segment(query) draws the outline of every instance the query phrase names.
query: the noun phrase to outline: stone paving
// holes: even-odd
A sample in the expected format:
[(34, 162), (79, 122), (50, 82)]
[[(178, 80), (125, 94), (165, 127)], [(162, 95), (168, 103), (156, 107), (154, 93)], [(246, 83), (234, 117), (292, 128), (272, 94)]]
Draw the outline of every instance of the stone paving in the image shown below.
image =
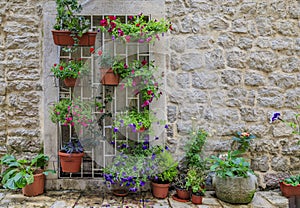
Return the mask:
[(83, 192), (70, 190), (52, 191), (47, 191), (42, 195), (34, 197), (26, 197), (22, 195), (21, 191), (11, 192), (13, 191), (0, 190), (0, 208), (33, 208), (37, 207), (44, 208), (108, 208), (106, 207), (115, 208), (186, 208), (190, 207), (199, 208), (288, 208), (288, 199), (282, 196), (279, 191), (257, 192), (252, 202), (246, 205), (232, 205), (221, 201), (215, 198), (213, 191), (208, 191), (204, 197), (202, 205), (194, 205), (190, 202), (184, 203), (173, 200), (172, 197), (173, 192), (172, 191), (167, 199), (157, 199), (153, 198), (150, 192), (143, 192), (136, 194), (130, 194), (125, 197), (117, 197), (110, 194), (92, 191), (87, 191)]

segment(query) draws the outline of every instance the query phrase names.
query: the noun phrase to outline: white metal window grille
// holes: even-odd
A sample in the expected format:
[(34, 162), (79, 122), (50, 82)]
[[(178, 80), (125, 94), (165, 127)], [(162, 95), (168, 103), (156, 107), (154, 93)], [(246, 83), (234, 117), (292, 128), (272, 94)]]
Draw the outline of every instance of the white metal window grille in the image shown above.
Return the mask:
[[(123, 85), (116, 86), (105, 86), (100, 83), (100, 72), (98, 56), (98, 51), (101, 50), (104, 54), (109, 53), (113, 56), (122, 57), (127, 63), (133, 60), (150, 60), (151, 52), (151, 46), (147, 43), (141, 43), (135, 42), (125, 43), (121, 41), (112, 41), (109, 35), (100, 31), (97, 35), (97, 39), (94, 49), (94, 53), (91, 54), (90, 47), (80, 47), (75, 52), (67, 53), (60, 49), (59, 59), (76, 59), (80, 58), (84, 60), (88, 63), (91, 72), (86, 76), (81, 77), (74, 88), (69, 88), (65, 87), (62, 81), (59, 81), (59, 99), (78, 99), (89, 102), (100, 102), (106, 106), (102, 113), (93, 108), (93, 126), (92, 131), (87, 131), (83, 128), (75, 129), (74, 127), (59, 125), (58, 143), (60, 148), (72, 137), (79, 137), (85, 151), (85, 155), (82, 162), (81, 172), (72, 174), (59, 171), (59, 178), (93, 178), (102, 177), (102, 171), (115, 155), (117, 151), (117, 145), (120, 141), (128, 143), (128, 138), (135, 140), (139, 140), (139, 134), (133, 134), (125, 128), (122, 132), (124, 136), (118, 136), (118, 138), (112, 138), (112, 123), (117, 114), (123, 111), (130, 106), (140, 107), (140, 98), (134, 94), (133, 90), (127, 88), (121, 89)], [(100, 20), (108, 15), (89, 15), (92, 30), (97, 31)], [(128, 16), (119, 16), (125, 23), (128, 19)], [(106, 115), (111, 113), (111, 117)], [(107, 100), (111, 100), (110, 102), (106, 103)], [(60, 165), (58, 170), (61, 170)]]

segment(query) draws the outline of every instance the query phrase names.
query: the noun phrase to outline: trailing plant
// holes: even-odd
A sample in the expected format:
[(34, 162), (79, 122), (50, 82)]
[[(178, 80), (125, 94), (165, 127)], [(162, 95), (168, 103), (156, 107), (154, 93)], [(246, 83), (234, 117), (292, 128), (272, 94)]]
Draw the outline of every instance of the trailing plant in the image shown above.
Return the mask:
[(121, 19), (114, 16), (108, 16), (100, 21), (100, 29), (111, 34), (113, 40), (120, 38), (129, 43), (132, 39), (137, 40), (141, 43), (146, 42), (153, 42), (157, 39), (158, 41), (160, 38), (158, 34), (164, 35), (165, 32), (172, 29), (172, 27), (170, 23), (163, 19), (158, 20), (154, 19), (148, 20), (142, 13), (135, 16), (128, 16), (128, 21), (125, 23), (121, 21)]
[[(274, 112), (271, 117), (270, 119), (270, 123), (272, 123), (276, 121), (277, 120), (281, 121), (285, 123), (293, 129), (292, 132), (293, 134), (300, 135), (300, 113), (295, 113), (294, 116), (294, 120), (289, 122), (287, 122), (287, 121), (280, 118), (281, 114), (280, 112)], [(300, 108), (300, 106), (297, 107)], [(298, 143), (299, 145), (299, 142)]]
[(63, 99), (58, 102), (57, 102), (52, 106), (50, 108), (50, 118), (53, 123), (57, 123), (59, 122), (65, 125), (67, 125), (71, 123), (73, 119), (71, 114), (70, 113), (70, 109), (72, 104), (72, 100), (68, 99)]
[(1, 164), (5, 169), (3, 173), (1, 174), (2, 178), (2, 183), (4, 188), (9, 189), (16, 190), (16, 189), (25, 187), (25, 186), (33, 183), (34, 181), (34, 174), (40, 173), (41, 172), (46, 175), (50, 173), (55, 173), (55, 171), (53, 170), (42, 170), (47, 166), (49, 159), (49, 157), (43, 154), (40, 154), (36, 156), (31, 160), (23, 159), (16, 159), (14, 155), (5, 154), (1, 159)]

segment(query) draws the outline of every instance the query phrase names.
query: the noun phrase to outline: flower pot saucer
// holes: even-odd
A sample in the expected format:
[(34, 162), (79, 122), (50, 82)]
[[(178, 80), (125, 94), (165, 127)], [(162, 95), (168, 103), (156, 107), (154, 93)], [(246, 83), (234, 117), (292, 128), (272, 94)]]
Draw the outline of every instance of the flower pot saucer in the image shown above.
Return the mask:
[(172, 195), (172, 199), (176, 201), (186, 203), (184, 202), (188, 202), (191, 200), (187, 199), (183, 199), (179, 198), (177, 194), (173, 194), (175, 195)]

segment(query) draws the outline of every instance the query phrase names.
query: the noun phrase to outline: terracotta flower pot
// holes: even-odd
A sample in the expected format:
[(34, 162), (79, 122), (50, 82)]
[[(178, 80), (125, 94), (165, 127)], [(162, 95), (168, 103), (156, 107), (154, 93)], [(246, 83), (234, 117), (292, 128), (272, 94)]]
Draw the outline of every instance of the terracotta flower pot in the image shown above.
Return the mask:
[(81, 168), (82, 157), (84, 156), (84, 153), (71, 153), (71, 154), (60, 152), (57, 154), (59, 154), (61, 166), (63, 172), (74, 173), (79, 172)]
[(100, 80), (101, 84), (105, 85), (116, 86), (118, 85), (120, 80), (120, 76), (116, 74), (115, 75), (112, 69), (100, 69), (101, 73), (101, 78)]
[(151, 183), (152, 187), (152, 193), (154, 197), (164, 199), (162, 198), (166, 198), (168, 196), (168, 192), (170, 184), (169, 183), (167, 184), (161, 184), (153, 182)]
[(189, 190), (176, 188), (176, 192), (178, 197), (181, 199), (189, 199), (190, 197), (190, 191)]
[(191, 200), (193, 204), (202, 204), (202, 199), (204, 198), (200, 195), (192, 194)]
[(300, 196), (300, 185), (295, 186), (289, 185), (291, 184), (287, 184), (284, 182), (280, 182), (280, 189), (282, 193), (283, 196), (287, 197), (296, 196)]
[(28, 196), (36, 196), (44, 193), (45, 175), (44, 175), (41, 170), (41, 173), (35, 174), (34, 177), (34, 182), (31, 184), (25, 186), (22, 190), (23, 195)]
[[(72, 37), (70, 36), (72, 32), (66, 31), (52, 30), (53, 39), (55, 44), (61, 46), (70, 46), (74, 45), (74, 41)], [(79, 41), (79, 46), (91, 46), (95, 45), (95, 43), (97, 32), (88, 32), (84, 34), (83, 35), (82, 37), (78, 37)]]
[(76, 83), (76, 80), (78, 79), (74, 78), (67, 78), (65, 79), (64, 80), (64, 84), (68, 87), (74, 87)]

